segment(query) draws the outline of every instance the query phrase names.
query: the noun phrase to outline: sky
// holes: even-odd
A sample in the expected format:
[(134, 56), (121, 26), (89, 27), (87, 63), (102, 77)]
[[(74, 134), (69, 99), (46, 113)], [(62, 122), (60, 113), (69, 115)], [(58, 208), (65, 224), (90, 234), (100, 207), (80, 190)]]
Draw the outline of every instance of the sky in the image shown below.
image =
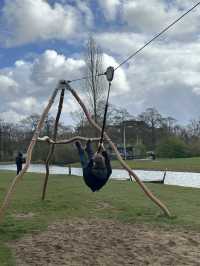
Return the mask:
[[(103, 67), (105, 71), (108, 66), (117, 66), (130, 55), (142, 46), (156, 34), (199, 1), (197, 0), (103, 0), (7, 0), (0, 0), (0, 117), (9, 122), (17, 122), (34, 113), (40, 114), (46, 105), (51, 94), (60, 79), (70, 80), (84, 76), (85, 70), (84, 54), (88, 38), (92, 35), (103, 52)], [(133, 115), (137, 116), (147, 108), (152, 107), (157, 109), (163, 116), (176, 118), (179, 124), (187, 124), (192, 119), (199, 119), (200, 113), (200, 5), (180, 22), (136, 56), (121, 67), (115, 73), (110, 99), (110, 103), (126, 109)], [(80, 109), (71, 95), (67, 93), (62, 115), (62, 122), (67, 125), (74, 123), (69, 113)], [(79, 93), (84, 97), (84, 82), (72, 83), (72, 88), (78, 88)], [(57, 109), (57, 100), (51, 111), (53, 116)]]

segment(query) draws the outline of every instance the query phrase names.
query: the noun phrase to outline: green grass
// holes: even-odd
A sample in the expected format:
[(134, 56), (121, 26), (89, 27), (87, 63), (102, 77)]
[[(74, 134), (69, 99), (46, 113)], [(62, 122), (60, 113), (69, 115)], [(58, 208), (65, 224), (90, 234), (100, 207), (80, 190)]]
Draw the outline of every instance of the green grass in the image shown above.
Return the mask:
[[(200, 172), (200, 157), (195, 157), (191, 158), (186, 158), (166, 159), (158, 159), (154, 161), (148, 160), (127, 160), (126, 162), (131, 168), (135, 169), (154, 170), (165, 170), (165, 169), (173, 171), (183, 171), (196, 172)], [(112, 167), (115, 168), (121, 168), (119, 161), (115, 160), (116, 161), (112, 161)], [(75, 164), (72, 166), (80, 166), (79, 164)]]
[[(43, 175), (39, 174), (32, 174), (28, 173), (18, 185), (12, 199), (11, 204), (7, 212), (2, 224), (0, 224), (0, 265), (14, 265), (14, 261), (12, 257), (9, 249), (6, 245), (8, 242), (21, 237), (25, 234), (37, 232), (46, 228), (48, 224), (60, 219), (68, 218), (73, 219), (74, 217), (95, 218), (102, 218), (118, 220), (123, 222), (138, 223), (147, 223), (159, 226), (172, 227), (186, 227), (200, 231), (200, 202), (199, 200), (200, 190), (196, 189), (155, 184), (148, 184), (148, 187), (167, 205), (173, 216), (173, 219), (168, 219), (162, 215), (162, 212), (149, 200), (145, 196), (137, 184), (127, 181), (110, 181), (100, 192), (92, 193), (83, 183), (82, 178), (70, 176), (56, 175), (50, 177), (47, 197), (45, 202), (40, 201)], [(13, 177), (13, 172), (6, 172), (0, 171), (0, 202), (2, 202), (5, 192)], [(26, 219), (17, 219), (15, 215), (21, 213), (31, 213), (35, 214), (32, 218)]]

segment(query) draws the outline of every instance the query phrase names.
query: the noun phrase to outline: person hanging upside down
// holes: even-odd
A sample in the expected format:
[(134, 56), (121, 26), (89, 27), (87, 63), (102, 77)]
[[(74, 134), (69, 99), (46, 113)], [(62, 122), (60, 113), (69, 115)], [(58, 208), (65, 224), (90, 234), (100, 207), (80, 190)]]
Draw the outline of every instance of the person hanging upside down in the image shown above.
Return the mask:
[[(101, 144), (101, 148), (102, 152), (100, 153), (96, 153), (94, 154), (91, 143), (91, 140), (89, 139), (86, 144), (86, 146), (85, 151), (83, 148), (80, 142), (78, 141), (75, 142), (79, 155), (81, 164), (83, 171), (83, 177), (86, 184), (93, 192), (100, 190), (106, 183), (108, 180), (112, 172), (109, 156), (104, 148), (103, 144)], [(86, 155), (87, 152), (87, 157)]]

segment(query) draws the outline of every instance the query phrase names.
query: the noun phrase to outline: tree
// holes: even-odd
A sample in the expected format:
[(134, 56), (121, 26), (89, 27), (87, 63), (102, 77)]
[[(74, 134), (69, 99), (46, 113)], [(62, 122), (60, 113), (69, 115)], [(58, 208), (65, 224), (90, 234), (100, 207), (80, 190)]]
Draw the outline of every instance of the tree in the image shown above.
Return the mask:
[(118, 125), (122, 124), (126, 121), (135, 119), (134, 116), (129, 113), (126, 109), (127, 108), (118, 107), (113, 105), (109, 105), (109, 110), (110, 112), (108, 114), (108, 118), (109, 124)]
[(185, 157), (189, 154), (189, 150), (188, 147), (184, 141), (177, 137), (169, 137), (161, 142), (157, 147), (156, 152), (159, 157), (168, 158), (178, 158)]
[(163, 118), (161, 119), (161, 123), (162, 127), (165, 132), (165, 133), (169, 135), (174, 133), (175, 123), (177, 122), (175, 118), (174, 120), (174, 118), (169, 116), (170, 117)]
[(188, 130), (188, 134), (191, 136), (189, 137), (199, 138), (200, 136), (200, 119), (196, 120), (194, 119), (192, 120), (191, 120), (187, 128)]
[(159, 128), (161, 125), (162, 117), (159, 113), (155, 108), (147, 108), (143, 113), (138, 116), (139, 120), (141, 120), (145, 122), (149, 127), (151, 132), (151, 147), (154, 151), (156, 144), (157, 137), (156, 134), (156, 128)]
[(99, 121), (98, 116), (99, 118), (99, 110), (100, 106), (105, 99), (105, 88), (106, 88), (104, 80), (105, 80), (105, 77), (98, 76), (98, 75), (103, 73), (102, 60), (102, 53), (100, 49), (97, 45), (93, 37), (90, 37), (87, 44), (87, 51), (85, 56), (86, 68), (87, 76), (89, 77), (86, 81), (86, 94), (87, 98), (90, 108), (89, 108), (96, 123), (100, 122)]

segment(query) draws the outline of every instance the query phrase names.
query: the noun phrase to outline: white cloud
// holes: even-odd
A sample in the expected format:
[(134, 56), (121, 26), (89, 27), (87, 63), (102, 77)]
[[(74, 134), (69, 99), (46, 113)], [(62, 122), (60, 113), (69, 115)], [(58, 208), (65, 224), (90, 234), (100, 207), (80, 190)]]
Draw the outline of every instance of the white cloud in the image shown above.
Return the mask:
[(13, 34), (9, 35), (5, 41), (5, 46), (11, 46), (20, 45), (40, 40), (59, 39), (66, 40), (66, 38), (70, 38), (75, 37), (78, 32), (81, 33), (81, 28), (86, 24), (92, 24), (92, 15), (89, 9), (85, 4), (80, 2), (77, 7), (72, 6), (65, 4), (55, 3), (52, 7), (47, 1), (41, 0), (6, 0), (4, 6), (2, 10), (2, 17), (1, 19), (2, 23), (9, 32), (10, 30)]
[(93, 26), (94, 20), (93, 14), (90, 8), (88, 7), (87, 2), (85, 2), (80, 0), (76, 0), (77, 7), (82, 13), (83, 14), (86, 26), (90, 27), (89, 28)]
[[(116, 66), (143, 45), (155, 34), (192, 6), (197, 1), (177, 0), (172, 1), (152, 0), (148, 3), (143, 0), (114, 0), (106, 1), (56, 0), (52, 6), (47, 1), (37, 0), (6, 0), (2, 14), (2, 21), (9, 30), (13, 30), (14, 35), (10, 35), (6, 45), (12, 46), (19, 45), (44, 40), (66, 39), (66, 49), (68, 49), (67, 42), (71, 44), (74, 39), (85, 34), (89, 30), (94, 30), (95, 37), (104, 52), (104, 69), (110, 65)], [(133, 114), (138, 114), (148, 107), (155, 106), (161, 113), (173, 116), (182, 122), (199, 114), (200, 107), (198, 103), (200, 99), (199, 78), (200, 67), (199, 22), (199, 14), (200, 6), (162, 37), (154, 42), (135, 57), (116, 71), (112, 86), (110, 102), (126, 108)], [(78, 41), (73, 48), (73, 54), (78, 48), (76, 57), (67, 57), (53, 50), (47, 50), (38, 56), (36, 52), (30, 61), (18, 59), (14, 65), (0, 70), (0, 89), (1, 93), (0, 106), (1, 113), (7, 114), (6, 117), (11, 117), (11, 112), (20, 116), (28, 115), (33, 111), (41, 112), (48, 98), (59, 79), (72, 79), (84, 76), (85, 61), (80, 58), (80, 52), (83, 42)], [(66, 97), (63, 113), (66, 118), (68, 111), (76, 109), (76, 102)], [(103, 14), (102, 21), (96, 20)], [(55, 48), (59, 44), (55, 42)], [(78, 87), (76, 82), (73, 86)], [(55, 106), (52, 110), (56, 112)], [(79, 92), (83, 94), (85, 90)], [(36, 51), (27, 51), (31, 53)]]
[[(53, 90), (57, 84), (59, 79), (66, 79), (66, 80), (83, 76), (83, 71), (85, 64), (83, 60), (79, 60), (72, 58), (67, 58), (53, 50), (47, 50), (32, 62), (28, 62), (21, 60), (16, 61), (13, 67), (1, 69), (2, 74), (0, 74), (0, 88), (2, 92), (0, 102), (0, 112), (6, 119), (10, 119), (12, 112), (20, 117), (28, 116), (33, 113), (41, 113), (45, 106)], [(69, 113), (76, 108), (76, 104), (72, 102), (71, 98), (65, 97), (64, 113), (67, 115), (67, 109)], [(57, 107), (52, 109), (55, 114)], [(54, 106), (56, 106), (58, 99), (57, 99)]]
[(98, 2), (100, 6), (103, 10), (104, 15), (107, 20), (114, 20), (116, 18), (117, 14), (118, 10), (119, 12), (119, 8), (121, 1), (119, 0), (107, 0), (101, 1), (103, 0), (98, 0)]
[(17, 82), (16, 82), (12, 79), (9, 77), (5, 75), (0, 75), (0, 92), (3, 93), (7, 93), (9, 94), (17, 91), (18, 86)]
[(6, 121), (8, 122), (15, 123), (16, 123), (25, 118), (26, 117), (22, 115), (18, 115), (20, 114), (12, 110), (9, 110), (1, 113), (1, 118)]
[[(107, 21), (111, 20), (115, 20), (116, 23), (120, 22), (123, 26), (123, 30), (129, 31), (130, 33), (137, 32), (145, 34), (149, 36), (149, 37), (159, 32), (164, 28), (170, 24), (179, 17), (196, 3), (196, 1), (177, 0), (172, 2), (167, 1), (163, 0), (151, 0), (151, 3), (144, 0), (113, 0), (101, 1), (99, 0), (99, 4), (103, 10), (103, 12)], [(198, 29), (199, 27), (199, 7), (195, 9), (169, 30), (162, 38), (168, 39), (171, 38), (179, 40), (183, 40), (183, 39), (188, 41), (192, 38), (196, 38), (199, 33)], [(124, 26), (122, 22), (125, 24)]]
[(75, 78), (81, 76), (82, 73), (85, 66), (85, 62), (81, 59), (77, 60), (73, 58), (65, 58), (65, 56), (57, 53), (55, 50), (46, 50), (42, 55), (35, 60), (32, 66), (32, 70), (31, 79), (38, 85), (51, 86), (56, 86), (59, 79), (63, 79), (70, 80)]
[(34, 110), (38, 110), (39, 106), (38, 107), (37, 99), (33, 97), (25, 97), (17, 101), (13, 101), (9, 103), (9, 106), (15, 110), (19, 112), (22, 108), (24, 112), (33, 113), (36, 111)]
[[(154, 34), (160, 32), (164, 28), (170, 24), (179, 17), (190, 8), (193, 6), (192, 1), (188, 1), (191, 3), (188, 5), (183, 5), (180, 1), (176, 1), (176, 5), (169, 4), (167, 1), (162, 0), (151, 0), (151, 4), (147, 4), (146, 0), (135, 1), (137, 0), (128, 0), (124, 1), (122, 15), (123, 20), (125, 21), (131, 30), (136, 30), (148, 34)], [(194, 34), (198, 32), (198, 22), (200, 17), (199, 15), (198, 8), (189, 14), (179, 22), (175, 25), (166, 33), (164, 38), (172, 37), (176, 39), (184, 39), (185, 40), (191, 38)]]
[(200, 87), (195, 87), (194, 86), (193, 91), (196, 95), (200, 95)]
[[(118, 97), (111, 97), (110, 102), (125, 107), (133, 114), (139, 114), (148, 107), (156, 107), (163, 115), (175, 117), (182, 123), (188, 121), (199, 113), (198, 101), (200, 100), (199, 86), (200, 80), (199, 76), (200, 66), (200, 57), (198, 56), (200, 52), (200, 46), (198, 42), (183, 42), (175, 41), (166, 43), (158, 41), (146, 48), (134, 58), (120, 68), (124, 70), (126, 80), (129, 85), (129, 90)], [(135, 43), (133, 34), (124, 33), (119, 35), (116, 33), (104, 33), (96, 35), (99, 43), (103, 43), (104, 49), (112, 53), (113, 50), (119, 59), (123, 61), (127, 56), (131, 54), (144, 44), (145, 35), (135, 35), (142, 38), (137, 37)], [(118, 75), (118, 69), (115, 74), (115, 79)], [(118, 35), (120, 38), (116, 39)]]
[(125, 57), (129, 55), (135, 51), (142, 46), (147, 39), (147, 37), (141, 34), (136, 33), (124, 32), (102, 32), (104, 33), (99, 33), (95, 35), (95, 38), (97, 42), (102, 48), (105, 52), (105, 50), (112, 54), (119, 55), (122, 57)]

